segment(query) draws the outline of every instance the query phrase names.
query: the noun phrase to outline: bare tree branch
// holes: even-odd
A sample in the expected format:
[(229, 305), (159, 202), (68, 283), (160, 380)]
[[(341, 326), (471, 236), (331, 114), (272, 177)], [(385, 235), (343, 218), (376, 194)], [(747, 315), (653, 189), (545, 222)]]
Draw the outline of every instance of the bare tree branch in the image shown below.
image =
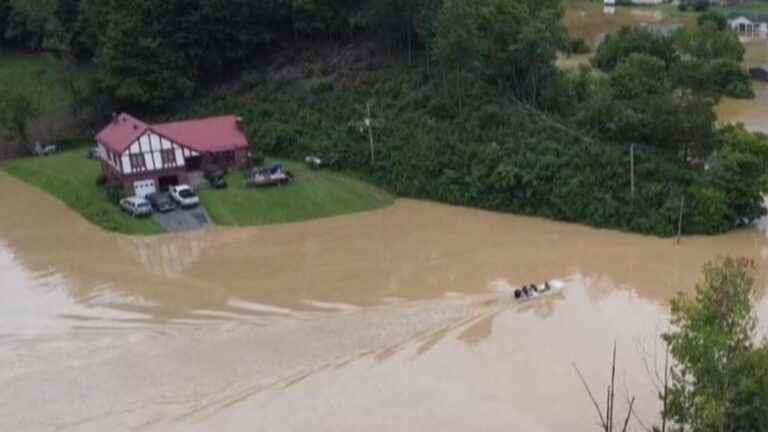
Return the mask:
[(635, 400), (635, 396), (633, 396), (629, 404), (628, 410), (626, 418), (624, 422), (624, 425), (622, 429), (622, 432), (627, 432), (628, 430), (629, 423), (631, 416), (633, 412), (633, 408)]
[(607, 431), (607, 425), (603, 414), (597, 401), (582, 374), (574, 362), (572, 365), (574, 368), (592, 402), (597, 412), (600, 419), (601, 425), (602, 428)]

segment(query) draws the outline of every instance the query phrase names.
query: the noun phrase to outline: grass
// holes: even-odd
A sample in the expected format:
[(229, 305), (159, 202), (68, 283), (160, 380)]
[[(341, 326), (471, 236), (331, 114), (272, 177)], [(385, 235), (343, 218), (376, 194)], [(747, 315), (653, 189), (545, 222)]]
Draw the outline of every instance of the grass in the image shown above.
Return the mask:
[(232, 171), (227, 176), (229, 188), (222, 190), (204, 189), (200, 191), (201, 200), (208, 213), (216, 224), (230, 226), (260, 225), (293, 222), (311, 219), (365, 211), (388, 206), (393, 203), (393, 196), (365, 182), (340, 173), (325, 170), (313, 171), (300, 163), (284, 161), (284, 167), (295, 175), (294, 181), (287, 186), (266, 188), (247, 188), (245, 177), (241, 171)]
[[(241, 171), (230, 171), (227, 179), (230, 187), (225, 190), (201, 189), (200, 194), (203, 205), (215, 223), (227, 226), (261, 225), (292, 222), (364, 211), (384, 207), (393, 204), (393, 196), (363, 181), (344, 174), (324, 170), (312, 172), (302, 164), (288, 161), (283, 165), (295, 175), (294, 183), (286, 186), (263, 189), (246, 188), (245, 177)], [(82, 149), (62, 152), (46, 157), (17, 159), (6, 162), (2, 167), (10, 174), (57, 197), (92, 223), (107, 230), (128, 234), (147, 235), (162, 233), (163, 229), (150, 218), (133, 218), (125, 214), (109, 200), (103, 187), (97, 185), (96, 180), (101, 172), (100, 164), (86, 158), (86, 151)]]
[(2, 167), (9, 173), (25, 182), (44, 190), (58, 198), (89, 221), (107, 230), (129, 234), (149, 235), (163, 232), (162, 228), (150, 218), (132, 218), (124, 213), (109, 200), (103, 187), (97, 185), (96, 180), (101, 172), (100, 164), (86, 158), (86, 151), (81, 149), (63, 152), (47, 157), (17, 159), (6, 162)]
[(29, 97), (38, 113), (42, 115), (56, 113), (66, 108), (71, 100), (71, 96), (63, 84), (63, 78), (65, 71), (62, 65), (46, 55), (35, 54), (12, 53), (0, 51), (0, 93), (6, 90), (17, 91)]

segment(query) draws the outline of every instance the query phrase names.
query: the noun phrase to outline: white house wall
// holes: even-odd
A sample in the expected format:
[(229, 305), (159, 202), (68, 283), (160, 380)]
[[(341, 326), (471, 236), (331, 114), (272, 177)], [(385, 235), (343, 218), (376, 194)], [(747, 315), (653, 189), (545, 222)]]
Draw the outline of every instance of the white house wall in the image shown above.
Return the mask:
[(176, 166), (173, 168), (185, 167), (185, 157), (197, 156), (198, 153), (160, 136), (152, 132), (147, 132), (134, 142), (129, 147), (121, 156), (122, 170), (123, 174), (132, 174), (133, 172), (130, 161), (130, 154), (143, 154), (146, 170), (140, 173), (145, 173), (164, 169), (162, 163), (161, 150), (173, 149), (176, 160)]

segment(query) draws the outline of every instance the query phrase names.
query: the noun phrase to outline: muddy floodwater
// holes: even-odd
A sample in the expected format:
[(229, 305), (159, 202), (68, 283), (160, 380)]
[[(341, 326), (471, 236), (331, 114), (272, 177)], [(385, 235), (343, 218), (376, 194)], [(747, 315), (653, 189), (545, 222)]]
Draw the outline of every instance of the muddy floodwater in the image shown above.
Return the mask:
[[(263, 228), (213, 229), (197, 233), (138, 238), (106, 233), (86, 222), (55, 199), (0, 173), (0, 431), (468, 431), (594, 431), (592, 408), (571, 365), (575, 362), (593, 386), (604, 386), (611, 343), (618, 341), (620, 404), (630, 395), (638, 396), (637, 412), (652, 423), (659, 409), (644, 363), (659, 359), (658, 334), (666, 329), (668, 301), (678, 290), (691, 291), (702, 264), (718, 255), (750, 256), (758, 264), (758, 285), (764, 287), (768, 248), (765, 230), (757, 227), (717, 237), (686, 238), (679, 246), (668, 240), (402, 199), (390, 208), (363, 214)], [(521, 305), (510, 300), (511, 291), (523, 283), (553, 280), (553, 293)], [(758, 298), (762, 334), (767, 333), (768, 302)]]

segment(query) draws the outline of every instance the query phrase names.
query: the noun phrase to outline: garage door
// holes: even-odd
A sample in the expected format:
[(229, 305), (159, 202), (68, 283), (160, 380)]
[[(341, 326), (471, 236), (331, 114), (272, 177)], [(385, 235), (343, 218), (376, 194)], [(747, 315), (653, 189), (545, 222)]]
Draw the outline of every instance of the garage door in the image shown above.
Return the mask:
[(134, 191), (136, 196), (143, 197), (152, 193), (156, 192), (156, 188), (154, 180), (145, 180), (139, 181), (134, 182)]

